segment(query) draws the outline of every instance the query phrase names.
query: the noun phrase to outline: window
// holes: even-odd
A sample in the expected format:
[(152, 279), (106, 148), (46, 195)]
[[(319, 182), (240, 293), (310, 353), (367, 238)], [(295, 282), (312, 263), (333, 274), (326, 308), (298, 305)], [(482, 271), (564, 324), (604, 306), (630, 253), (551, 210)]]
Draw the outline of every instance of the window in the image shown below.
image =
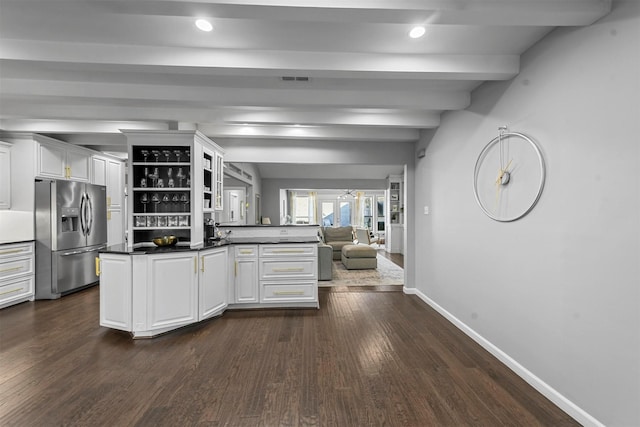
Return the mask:
[(311, 213), (310, 208), (310, 201), (308, 196), (295, 196), (295, 206), (294, 210), (295, 214), (294, 223), (297, 224), (310, 224)]

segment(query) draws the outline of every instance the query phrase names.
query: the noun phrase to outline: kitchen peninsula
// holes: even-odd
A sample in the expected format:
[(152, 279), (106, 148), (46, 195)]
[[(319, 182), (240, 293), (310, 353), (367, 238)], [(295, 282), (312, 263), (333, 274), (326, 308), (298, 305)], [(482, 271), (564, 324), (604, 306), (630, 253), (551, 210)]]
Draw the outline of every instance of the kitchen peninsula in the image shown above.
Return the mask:
[(183, 245), (168, 247), (118, 245), (102, 251), (95, 267), (100, 276), (100, 326), (131, 332), (133, 338), (148, 338), (222, 314), (226, 309), (265, 308), (319, 308), (317, 279), (318, 265), (317, 257), (318, 237), (318, 225), (270, 226), (259, 225), (255, 226), (223, 226), (226, 239), (206, 241), (200, 248)]

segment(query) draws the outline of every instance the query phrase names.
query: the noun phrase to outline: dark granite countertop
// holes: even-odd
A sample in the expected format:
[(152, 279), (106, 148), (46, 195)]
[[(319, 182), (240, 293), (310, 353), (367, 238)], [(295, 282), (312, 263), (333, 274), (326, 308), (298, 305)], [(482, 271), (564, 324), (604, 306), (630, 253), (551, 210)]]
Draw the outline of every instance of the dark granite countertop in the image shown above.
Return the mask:
[(307, 237), (298, 238), (294, 237), (270, 238), (266, 237), (247, 237), (243, 238), (222, 239), (216, 240), (211, 239), (200, 247), (192, 248), (187, 245), (179, 245), (163, 247), (151, 246), (142, 246), (133, 248), (129, 248), (126, 244), (113, 245), (109, 246), (98, 252), (102, 253), (122, 254), (137, 255), (173, 253), (180, 252), (197, 251), (226, 246), (234, 244), (267, 244), (318, 243), (319, 239), (311, 239)]

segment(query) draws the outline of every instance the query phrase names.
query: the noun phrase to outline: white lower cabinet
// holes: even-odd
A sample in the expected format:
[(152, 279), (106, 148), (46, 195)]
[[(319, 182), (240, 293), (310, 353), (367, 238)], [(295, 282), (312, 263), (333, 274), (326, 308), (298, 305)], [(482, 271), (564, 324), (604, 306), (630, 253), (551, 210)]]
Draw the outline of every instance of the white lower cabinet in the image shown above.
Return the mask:
[(239, 304), (245, 304), (256, 303), (260, 302), (259, 293), (258, 268), (258, 245), (239, 245), (234, 247), (234, 284), (233, 288), (234, 294), (234, 303)]
[(147, 256), (147, 283), (146, 304), (147, 308), (146, 325), (149, 330), (162, 330), (166, 328), (173, 328), (196, 322), (198, 318), (198, 253), (189, 251), (185, 253), (173, 253)]
[(199, 297), (199, 320), (201, 320), (221, 314), (227, 306), (228, 301), (227, 292), (228, 288), (227, 284), (228, 272), (227, 274), (228, 256), (227, 247), (200, 251)]
[(313, 306), (318, 307), (317, 281), (317, 244), (273, 244), (269, 245), (260, 245), (259, 255), (260, 267), (260, 302), (266, 304), (280, 303), (286, 305)]
[(317, 244), (301, 245), (280, 244), (276, 245), (235, 245), (199, 250), (180, 250), (155, 253), (136, 252), (130, 253), (101, 253), (96, 267), (99, 271), (100, 281), (100, 326), (131, 332), (134, 338), (152, 337), (223, 313), (228, 306), (240, 308), (283, 307), (318, 307), (317, 280)]
[(2, 308), (25, 301), (34, 301), (34, 296), (35, 271), (34, 246), (34, 242), (23, 242), (0, 245), (0, 308)]
[(115, 329), (127, 331), (132, 331), (132, 263), (131, 256), (105, 253), (100, 255), (100, 325)]

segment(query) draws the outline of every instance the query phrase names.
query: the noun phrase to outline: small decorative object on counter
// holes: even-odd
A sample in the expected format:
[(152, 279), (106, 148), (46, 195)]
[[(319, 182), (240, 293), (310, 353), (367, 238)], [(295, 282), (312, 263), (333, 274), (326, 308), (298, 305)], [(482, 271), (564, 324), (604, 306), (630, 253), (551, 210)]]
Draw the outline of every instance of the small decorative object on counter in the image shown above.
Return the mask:
[(178, 243), (178, 239), (176, 236), (172, 235), (167, 235), (169, 236), (165, 236), (157, 237), (153, 238), (153, 243), (160, 247), (167, 246), (172, 246)]

